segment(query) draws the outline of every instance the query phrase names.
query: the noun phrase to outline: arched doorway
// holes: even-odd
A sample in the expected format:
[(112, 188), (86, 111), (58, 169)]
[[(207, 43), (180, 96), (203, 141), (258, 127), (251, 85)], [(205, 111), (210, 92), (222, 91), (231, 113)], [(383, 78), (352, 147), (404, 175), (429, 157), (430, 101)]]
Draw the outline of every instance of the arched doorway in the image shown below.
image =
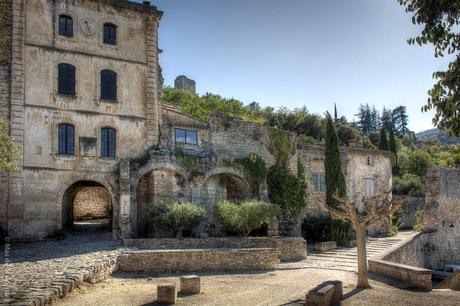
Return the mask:
[(62, 197), (62, 229), (66, 231), (86, 231), (90, 230), (105, 231), (111, 231), (112, 227), (113, 205), (112, 196), (105, 186), (98, 182), (87, 180), (82, 180), (71, 184), (65, 191)]
[(205, 183), (205, 189), (207, 194), (207, 198), (208, 206), (212, 207), (220, 201), (223, 200), (227, 200), (235, 202), (239, 202), (248, 198), (249, 196), (249, 190), (247, 182), (241, 177), (234, 173), (220, 173), (209, 176)]
[(137, 185), (137, 231), (138, 237), (150, 237), (155, 235), (155, 230), (154, 226), (149, 219), (149, 209), (153, 206), (165, 205), (175, 201), (190, 201), (190, 192), (187, 181), (183, 174), (180, 173), (174, 169), (166, 168), (157, 168), (149, 171), (142, 176), (140, 178)]

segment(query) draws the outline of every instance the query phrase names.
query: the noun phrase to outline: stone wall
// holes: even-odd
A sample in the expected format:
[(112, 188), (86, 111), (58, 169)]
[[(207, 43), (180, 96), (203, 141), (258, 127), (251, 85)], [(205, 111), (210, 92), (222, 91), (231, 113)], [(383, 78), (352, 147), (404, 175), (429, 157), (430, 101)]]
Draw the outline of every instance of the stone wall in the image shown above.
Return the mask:
[(441, 268), (446, 264), (460, 262), (460, 173), (460, 169), (430, 168), (427, 175), (426, 190), (426, 198), (425, 217), (424, 232), (429, 232), (431, 237), (430, 241), (431, 245), (431, 252), (427, 255), (430, 267), (437, 268)]
[(73, 220), (83, 220), (98, 219), (109, 218), (108, 213), (110, 209), (111, 203), (111, 198), (107, 191), (103, 188), (99, 187), (85, 187), (78, 191), (73, 202)]
[[(425, 198), (423, 197), (409, 197), (402, 207), (403, 211), (401, 215), (401, 223), (400, 228), (405, 229), (412, 229), (416, 223), (416, 215), (418, 211), (423, 211), (425, 207)], [(402, 196), (395, 196), (394, 194), (393, 198), (396, 199), (400, 198)]]
[(144, 250), (127, 252), (118, 256), (118, 266), (120, 271), (128, 272), (167, 273), (177, 273), (201, 271), (227, 271), (250, 270), (274, 270), (279, 268), (279, 250), (270, 248), (257, 249), (208, 249), (202, 250), (198, 249), (188, 250)]
[(226, 249), (257, 248), (277, 248), (280, 252), (280, 260), (298, 260), (305, 259), (307, 255), (306, 241), (302, 238), (298, 237), (281, 238), (261, 237), (249, 237), (245, 238), (237, 237), (229, 237), (227, 238), (202, 238), (196, 239), (192, 238), (172, 239), (125, 239), (123, 244), (127, 247), (135, 247), (141, 249), (217, 249), (222, 248)]
[(408, 283), (412, 287), (428, 291), (432, 290), (432, 274), (431, 270), (424, 268), (425, 264), (425, 258), (422, 251), (424, 246), (427, 242), (427, 237), (423, 234), (419, 233), (412, 237), (411, 237), (387, 250), (383, 253), (373, 257), (368, 260), (369, 267), (369, 271), (376, 273)]

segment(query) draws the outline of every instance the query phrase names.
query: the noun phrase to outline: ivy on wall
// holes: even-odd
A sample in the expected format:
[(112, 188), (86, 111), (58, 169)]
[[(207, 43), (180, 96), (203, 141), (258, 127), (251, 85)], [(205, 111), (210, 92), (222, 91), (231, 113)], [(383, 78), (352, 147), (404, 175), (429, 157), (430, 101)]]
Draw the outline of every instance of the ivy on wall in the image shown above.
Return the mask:
[(274, 156), (276, 163), (277, 164), (284, 168), (286, 167), (290, 157), (295, 153), (295, 147), (291, 141), (288, 132), (282, 130), (276, 129), (272, 129), (270, 135), (270, 141), (268, 149), (270, 153)]
[(257, 198), (259, 197), (260, 186), (265, 180), (267, 176), (267, 169), (265, 161), (257, 154), (252, 154), (245, 158), (237, 159), (236, 158), (235, 162), (243, 167), (245, 177), (250, 187), (251, 195)]

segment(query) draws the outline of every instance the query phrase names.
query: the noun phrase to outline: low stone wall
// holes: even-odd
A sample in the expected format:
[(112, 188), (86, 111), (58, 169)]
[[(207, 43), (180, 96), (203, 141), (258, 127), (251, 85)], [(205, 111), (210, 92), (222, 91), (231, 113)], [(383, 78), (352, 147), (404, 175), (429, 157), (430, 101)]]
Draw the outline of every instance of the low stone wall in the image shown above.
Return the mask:
[(199, 249), (177, 250), (143, 250), (131, 251), (121, 254), (118, 258), (118, 267), (120, 271), (129, 272), (168, 273), (207, 271), (227, 271), (250, 270), (274, 270), (279, 268), (279, 250), (272, 248), (254, 248), (252, 249)]
[(432, 288), (432, 274), (431, 270), (423, 268), (424, 256), (419, 247), (426, 240), (426, 236), (421, 233), (418, 233), (412, 237), (394, 246), (380, 255), (372, 257), (368, 260), (369, 266), (369, 271), (373, 272), (405, 282), (415, 288), (430, 291)]
[(277, 248), (280, 252), (280, 259), (284, 261), (289, 260), (298, 260), (305, 259), (307, 255), (307, 249), (306, 240), (301, 237), (229, 237), (225, 238), (170, 238), (152, 239), (126, 239), (123, 241), (125, 246), (130, 247), (135, 247), (139, 249), (161, 250), (200, 249), (240, 249), (263, 248)]
[(432, 275), (431, 270), (426, 269), (417, 267), (400, 264), (383, 260), (369, 259), (369, 271), (377, 273), (387, 277), (393, 278), (401, 281), (407, 283), (413, 287), (419, 289), (429, 291), (432, 289)]

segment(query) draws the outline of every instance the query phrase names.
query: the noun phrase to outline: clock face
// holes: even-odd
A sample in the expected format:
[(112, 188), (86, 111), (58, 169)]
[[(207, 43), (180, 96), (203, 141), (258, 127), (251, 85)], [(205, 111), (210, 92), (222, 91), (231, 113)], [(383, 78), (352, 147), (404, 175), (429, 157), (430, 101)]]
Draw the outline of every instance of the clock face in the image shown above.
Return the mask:
[(88, 37), (94, 36), (96, 33), (97, 29), (97, 25), (93, 20), (89, 19), (84, 19), (80, 21), (80, 29), (83, 34)]

